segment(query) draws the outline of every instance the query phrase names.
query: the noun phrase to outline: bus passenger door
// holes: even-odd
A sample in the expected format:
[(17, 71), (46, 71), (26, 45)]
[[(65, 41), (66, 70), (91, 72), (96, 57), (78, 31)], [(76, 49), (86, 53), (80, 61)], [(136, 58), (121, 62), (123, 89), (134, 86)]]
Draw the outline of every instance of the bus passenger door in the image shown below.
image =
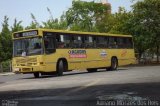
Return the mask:
[(44, 32), (44, 48), (45, 52), (44, 61), (46, 68), (45, 66), (45, 71), (49, 72), (52, 71), (56, 71), (56, 63), (57, 59), (55, 53), (56, 55), (55, 51), (56, 53), (56, 47), (55, 38), (55, 34), (53, 33), (48, 32)]

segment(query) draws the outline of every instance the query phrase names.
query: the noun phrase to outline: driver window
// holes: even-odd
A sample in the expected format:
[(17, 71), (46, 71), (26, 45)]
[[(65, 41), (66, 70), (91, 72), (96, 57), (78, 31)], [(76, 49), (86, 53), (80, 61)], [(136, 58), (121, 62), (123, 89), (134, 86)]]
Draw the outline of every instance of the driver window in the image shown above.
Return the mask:
[(53, 34), (55, 33), (47, 33), (44, 37), (44, 41), (45, 53), (49, 54), (50, 53), (54, 53), (55, 51), (55, 38)]

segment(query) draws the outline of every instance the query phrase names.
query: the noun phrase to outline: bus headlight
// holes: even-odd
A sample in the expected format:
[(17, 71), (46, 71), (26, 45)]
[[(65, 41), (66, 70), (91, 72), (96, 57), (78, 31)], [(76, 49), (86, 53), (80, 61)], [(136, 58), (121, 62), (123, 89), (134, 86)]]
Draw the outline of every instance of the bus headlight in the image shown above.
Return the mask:
[(13, 71), (15, 72), (19, 72), (21, 70), (18, 68), (14, 68)]

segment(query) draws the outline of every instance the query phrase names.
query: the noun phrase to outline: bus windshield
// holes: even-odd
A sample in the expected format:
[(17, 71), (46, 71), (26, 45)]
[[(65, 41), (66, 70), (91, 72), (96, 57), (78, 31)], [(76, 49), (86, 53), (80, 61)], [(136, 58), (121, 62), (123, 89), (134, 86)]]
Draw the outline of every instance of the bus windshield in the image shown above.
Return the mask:
[(13, 43), (13, 54), (15, 57), (18, 56), (23, 56), (38, 55), (43, 54), (42, 39), (41, 37), (37, 37), (33, 38), (22, 39), (14, 40)]

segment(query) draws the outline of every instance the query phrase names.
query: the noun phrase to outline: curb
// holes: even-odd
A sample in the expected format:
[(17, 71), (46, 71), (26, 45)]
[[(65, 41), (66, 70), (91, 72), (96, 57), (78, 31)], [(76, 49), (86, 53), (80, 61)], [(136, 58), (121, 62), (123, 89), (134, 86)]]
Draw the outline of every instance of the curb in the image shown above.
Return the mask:
[(0, 73), (0, 76), (5, 76), (14, 75), (16, 73), (10, 72), (6, 73)]

